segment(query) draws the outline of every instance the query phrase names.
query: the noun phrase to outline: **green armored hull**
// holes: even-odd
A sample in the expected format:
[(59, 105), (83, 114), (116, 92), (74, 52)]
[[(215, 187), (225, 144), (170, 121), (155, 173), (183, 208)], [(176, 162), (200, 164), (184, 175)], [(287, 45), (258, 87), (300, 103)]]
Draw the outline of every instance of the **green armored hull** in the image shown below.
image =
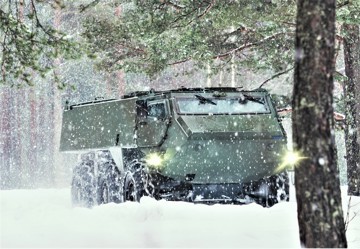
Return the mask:
[[(286, 149), (286, 135), (278, 118), (268, 93), (262, 89), (254, 91), (240, 91), (234, 88), (207, 88), (203, 89), (180, 89), (158, 92), (154, 91), (133, 93), (125, 96), (121, 99), (84, 103), (70, 106), (64, 111), (60, 151), (67, 152), (77, 152), (82, 151), (88, 155), (79, 165), (90, 165), (83, 162), (90, 161), (93, 168), (86, 171), (94, 172), (92, 185), (96, 192), (93, 202), (102, 203), (109, 201), (137, 200), (145, 194), (161, 199), (191, 201), (245, 203), (255, 201), (263, 205), (288, 199), (288, 180), (286, 174), (277, 171)], [(74, 189), (81, 184), (76, 181)], [(108, 179), (117, 179), (116, 184)], [(78, 175), (73, 179), (83, 179)], [(115, 191), (111, 186), (118, 186)]]
[(122, 146), (134, 146), (133, 134), (135, 125), (135, 119), (136, 115), (134, 112), (136, 104), (135, 103), (135, 99), (129, 99), (127, 100), (113, 100), (98, 102), (91, 102), (79, 105), (73, 105), (63, 112), (62, 131), (61, 136), (60, 151), (73, 152), (81, 151), (85, 150), (104, 149), (114, 146), (120, 145), (120, 140)]

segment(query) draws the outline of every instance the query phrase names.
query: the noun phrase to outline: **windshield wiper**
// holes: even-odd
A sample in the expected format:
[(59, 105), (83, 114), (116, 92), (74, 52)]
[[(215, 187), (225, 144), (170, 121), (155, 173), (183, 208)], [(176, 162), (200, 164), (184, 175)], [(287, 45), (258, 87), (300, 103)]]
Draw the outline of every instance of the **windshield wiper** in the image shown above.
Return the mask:
[(211, 100), (200, 95), (195, 94), (194, 96), (200, 101), (200, 104), (204, 104), (208, 103), (213, 105), (217, 105), (216, 103)]
[(240, 94), (240, 96), (239, 103), (241, 104), (245, 104), (248, 100), (254, 102), (259, 103), (264, 105), (265, 103), (265, 102), (257, 98), (255, 98), (249, 95), (244, 94)]

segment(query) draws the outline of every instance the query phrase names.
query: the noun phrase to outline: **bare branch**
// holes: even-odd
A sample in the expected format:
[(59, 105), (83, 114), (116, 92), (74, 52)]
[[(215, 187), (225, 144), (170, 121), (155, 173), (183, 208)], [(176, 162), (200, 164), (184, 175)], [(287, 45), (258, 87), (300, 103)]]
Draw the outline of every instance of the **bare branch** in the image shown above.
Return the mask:
[(350, 212), (351, 202), (352, 196), (350, 196), (348, 202), (347, 212), (345, 222), (345, 230), (346, 232), (350, 221)]
[(166, 64), (170, 66), (184, 63), (192, 59), (190, 56), (189, 58), (183, 59), (185, 60), (177, 61), (172, 63)]
[(346, 77), (344, 74), (339, 71), (335, 71), (336, 74), (342, 77)]
[(199, 19), (206, 15), (214, 5), (216, 1), (217, 0), (213, 0), (208, 6), (205, 10), (205, 11), (196, 17)]
[[(184, 25), (180, 26), (181, 25), (175, 25), (174, 28), (184, 27), (189, 25), (195, 21), (196, 20), (201, 18), (207, 14), (212, 8), (215, 5), (216, 1), (217, 0), (213, 0), (206, 8), (203, 13), (202, 13), (198, 15), (194, 18), (189, 21)], [(189, 16), (193, 13), (197, 11), (197, 8), (195, 8), (190, 11), (190, 12), (180, 16), (181, 17), (176, 18), (173, 22), (174, 23), (178, 22), (181, 18), (188, 16)]]
[(261, 85), (257, 88), (260, 88), (264, 86), (265, 84), (274, 79), (284, 74), (285, 74), (294, 69), (294, 66), (284, 71), (278, 73), (274, 75), (260, 84)]
[(275, 38), (281, 35), (287, 34), (284, 32), (280, 32), (266, 37), (259, 41), (258, 41), (251, 43), (247, 43), (243, 45), (229, 51), (225, 53), (221, 54), (218, 55), (213, 58), (221, 58), (229, 56), (235, 53), (236, 52), (244, 50), (244, 49), (252, 47), (258, 45)]
[[(231, 50), (225, 53), (214, 56), (212, 59), (221, 59), (225, 57), (227, 57), (235, 53), (243, 50), (263, 43), (267, 41), (275, 38), (281, 35), (287, 34), (284, 32), (280, 32), (264, 38), (262, 40), (251, 43), (247, 43), (241, 46)], [(192, 59), (192, 57), (188, 57), (188, 58), (178, 61), (168, 64), (169, 65), (174, 65), (183, 63), (188, 61)]]
[(337, 5), (336, 8), (338, 9), (343, 7), (349, 4), (350, 2), (351, 1), (348, 0), (344, 1), (344, 2)]
[(81, 13), (88, 9), (88, 8), (96, 6), (100, 1), (101, 0), (95, 0), (90, 3), (86, 5), (81, 4), (79, 7), (79, 9), (80, 13)]
[(57, 38), (46, 29), (45, 28), (40, 21), (38, 17), (37, 11), (34, 1), (35, 0), (31, 0), (31, 4), (33, 12), (36, 22), (36, 26), (40, 28), (40, 29), (44, 31), (43, 32), (49, 36), (49, 38), (54, 38), (52, 39), (57, 40)]

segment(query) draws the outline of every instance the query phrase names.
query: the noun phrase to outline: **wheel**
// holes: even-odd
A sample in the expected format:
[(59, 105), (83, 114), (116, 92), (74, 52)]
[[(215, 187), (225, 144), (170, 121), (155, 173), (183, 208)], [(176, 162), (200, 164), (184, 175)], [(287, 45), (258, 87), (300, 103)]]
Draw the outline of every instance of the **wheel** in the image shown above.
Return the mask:
[(91, 207), (95, 205), (95, 194), (96, 192), (94, 176), (94, 161), (88, 161), (86, 162), (82, 162), (74, 168), (73, 173), (73, 177), (71, 186), (71, 190), (72, 202), (73, 206)]
[(259, 190), (265, 198), (259, 198), (256, 202), (264, 207), (271, 207), (277, 203), (285, 201), (289, 201), (289, 181), (288, 174), (286, 172), (275, 175), (274, 175), (268, 178), (262, 180), (260, 185)]
[(110, 202), (109, 194), (109, 190), (107, 184), (104, 182), (103, 182), (98, 189), (98, 202), (99, 206), (101, 204), (106, 204)]
[(273, 182), (275, 183), (276, 193), (276, 198), (278, 201), (279, 202), (285, 201), (289, 201), (289, 176), (287, 172), (283, 172), (275, 176), (272, 177), (274, 177), (272, 181)]
[(77, 177), (73, 177), (71, 186), (71, 190), (72, 204), (75, 206), (81, 205), (80, 204), (83, 198), (81, 188), (81, 184), (80, 179), (79, 181)]
[(102, 175), (98, 181), (97, 201), (99, 205), (102, 204), (111, 203), (109, 202), (120, 203), (122, 200), (122, 189), (121, 176), (120, 172), (116, 167), (116, 166), (110, 163), (109, 162), (108, 167), (103, 176)]
[(141, 197), (145, 195), (144, 184), (144, 180), (143, 175), (141, 170), (137, 170), (139, 171), (132, 172), (128, 172), (125, 178), (124, 187), (124, 201), (134, 201), (139, 202)]
[(260, 192), (262, 196), (265, 196), (256, 202), (264, 207), (270, 207), (274, 205), (273, 200), (270, 195), (270, 191), (271, 191), (270, 187), (270, 183), (265, 180), (261, 183), (261, 184), (259, 188), (259, 194)]

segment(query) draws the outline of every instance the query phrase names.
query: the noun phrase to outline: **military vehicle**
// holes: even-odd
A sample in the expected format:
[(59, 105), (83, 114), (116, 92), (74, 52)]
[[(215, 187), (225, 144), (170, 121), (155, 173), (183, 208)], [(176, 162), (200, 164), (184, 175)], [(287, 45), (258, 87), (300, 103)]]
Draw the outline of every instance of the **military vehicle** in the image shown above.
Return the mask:
[(130, 93), (118, 99), (98, 100), (66, 106), (63, 115), (60, 151), (65, 152), (81, 153), (78, 164), (74, 167), (71, 192), (73, 204), (91, 206), (110, 202), (139, 201), (142, 196), (146, 196), (173, 201), (185, 201), (197, 203), (225, 203), (242, 204), (254, 202), (269, 207), (281, 201), (289, 201), (289, 180), (286, 172), (278, 172), (277, 168), (281, 164), (282, 156), (286, 151), (286, 135), (268, 92), (262, 89), (247, 91), (236, 88), (182, 88), (166, 91), (142, 91)]

